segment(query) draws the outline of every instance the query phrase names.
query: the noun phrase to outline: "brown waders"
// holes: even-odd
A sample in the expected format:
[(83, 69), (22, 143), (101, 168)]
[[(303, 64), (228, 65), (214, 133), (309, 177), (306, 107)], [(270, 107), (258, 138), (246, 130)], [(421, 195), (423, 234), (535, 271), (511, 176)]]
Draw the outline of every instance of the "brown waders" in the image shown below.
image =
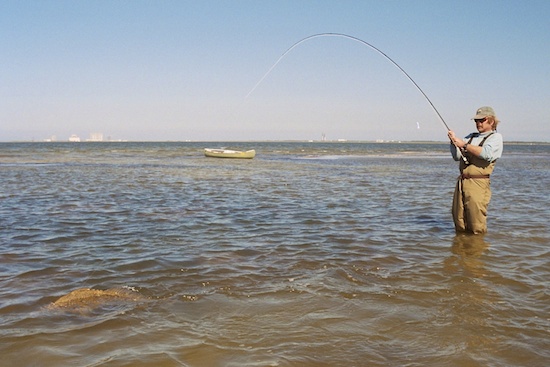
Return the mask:
[(461, 174), (458, 178), (453, 197), (452, 211), (456, 232), (468, 232), (476, 234), (485, 233), (487, 230), (487, 211), (491, 196), (490, 181), (490, 175), (493, 171), (495, 166), (495, 162), (489, 162), (481, 158), (470, 155), (468, 157), (469, 165), (462, 161), (460, 163), (460, 170)]

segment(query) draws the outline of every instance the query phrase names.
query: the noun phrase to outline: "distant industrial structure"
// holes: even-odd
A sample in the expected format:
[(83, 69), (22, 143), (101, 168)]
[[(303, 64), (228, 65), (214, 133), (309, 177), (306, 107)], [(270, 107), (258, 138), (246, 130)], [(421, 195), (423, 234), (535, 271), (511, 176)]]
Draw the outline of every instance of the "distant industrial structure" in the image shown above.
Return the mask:
[(90, 137), (85, 141), (92, 142), (100, 142), (104, 141), (103, 134), (101, 133), (90, 133)]
[[(87, 141), (85, 142), (100, 142), (104, 141), (103, 134), (101, 133), (90, 133), (89, 138), (85, 140)], [(80, 142), (82, 141), (80, 137), (78, 135), (74, 134), (72, 134), (69, 138), (69, 142)]]
[[(94, 132), (89, 134), (89, 138), (85, 139), (81, 139), (77, 134), (73, 134), (69, 136), (68, 141), (71, 142), (83, 142), (81, 141), (90, 142), (123, 142), (128, 140), (120, 139), (113, 140), (110, 136), (104, 137), (103, 133), (98, 132)], [(52, 135), (51, 137), (43, 140), (45, 142), (54, 142), (61, 141), (63, 140), (58, 140), (56, 136)]]

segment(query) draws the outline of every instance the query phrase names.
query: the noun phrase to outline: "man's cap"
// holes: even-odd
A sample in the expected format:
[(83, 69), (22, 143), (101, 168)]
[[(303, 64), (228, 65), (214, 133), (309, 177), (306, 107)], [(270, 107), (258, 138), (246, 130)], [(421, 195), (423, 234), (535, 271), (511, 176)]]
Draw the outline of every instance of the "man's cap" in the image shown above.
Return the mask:
[(476, 115), (472, 118), (475, 119), (480, 119), (484, 118), (488, 116), (495, 116), (495, 113), (492, 107), (486, 106), (482, 106), (484, 107), (481, 107), (476, 110)]

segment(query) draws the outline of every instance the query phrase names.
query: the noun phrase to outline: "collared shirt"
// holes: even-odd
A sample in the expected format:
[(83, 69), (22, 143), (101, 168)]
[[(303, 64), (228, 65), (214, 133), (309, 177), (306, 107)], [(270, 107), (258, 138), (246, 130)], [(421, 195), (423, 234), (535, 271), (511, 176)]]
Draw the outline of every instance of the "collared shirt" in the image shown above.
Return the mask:
[[(488, 135), (492, 133), (492, 135), (485, 140), (482, 147), (482, 151), (479, 157), (487, 161), (492, 162), (498, 159), (502, 156), (503, 146), (503, 138), (501, 134), (494, 131), (490, 132), (482, 133), (472, 133), (465, 137), (465, 140), (469, 141), (472, 137), (471, 145), (475, 145), (478, 146), (484, 138)], [(451, 144), (450, 149), (452, 156), (455, 161), (462, 159), (462, 154), (460, 149)]]

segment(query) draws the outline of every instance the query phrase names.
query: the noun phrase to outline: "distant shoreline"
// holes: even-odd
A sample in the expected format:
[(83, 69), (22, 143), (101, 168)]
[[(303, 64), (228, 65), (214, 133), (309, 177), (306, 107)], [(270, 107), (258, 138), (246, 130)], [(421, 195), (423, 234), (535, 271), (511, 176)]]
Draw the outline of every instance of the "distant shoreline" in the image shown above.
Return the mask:
[[(36, 144), (70, 144), (74, 145), (83, 144), (87, 144), (142, 143), (203, 143), (207, 144), (218, 143), (229, 143), (233, 144), (244, 143), (297, 143), (320, 144), (445, 144), (449, 141), (421, 141), (415, 140), (411, 141), (399, 140), (387, 140), (382, 141), (370, 140), (347, 140), (343, 141), (333, 140), (328, 140), (324, 141), (320, 140), (122, 140), (100, 141), (87, 141), (73, 142), (65, 140), (59, 141), (49, 141), (15, 140), (13, 141), (0, 141), (0, 144), (17, 144), (21, 143)], [(505, 145), (550, 145), (550, 142), (526, 141), (505, 141)]]

